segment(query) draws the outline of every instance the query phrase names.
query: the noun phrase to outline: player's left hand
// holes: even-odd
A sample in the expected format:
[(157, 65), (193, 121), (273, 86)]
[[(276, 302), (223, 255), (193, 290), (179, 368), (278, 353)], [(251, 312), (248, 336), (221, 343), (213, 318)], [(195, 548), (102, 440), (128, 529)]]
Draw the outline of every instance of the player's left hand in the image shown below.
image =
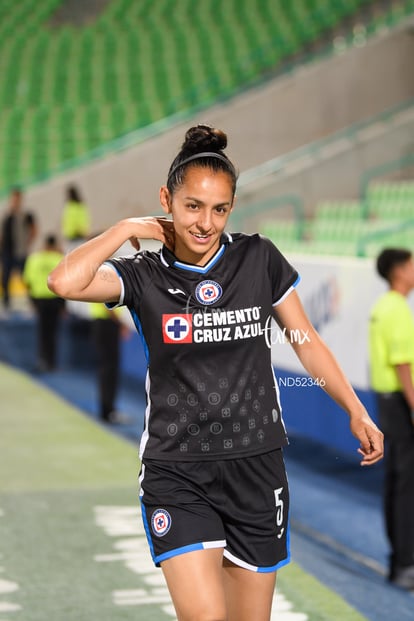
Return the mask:
[(373, 465), (382, 459), (384, 452), (384, 447), (383, 434), (378, 428), (369, 416), (365, 409), (363, 412), (351, 416), (350, 428), (353, 434), (360, 442), (360, 447), (357, 451), (362, 455), (361, 464), (362, 466)]

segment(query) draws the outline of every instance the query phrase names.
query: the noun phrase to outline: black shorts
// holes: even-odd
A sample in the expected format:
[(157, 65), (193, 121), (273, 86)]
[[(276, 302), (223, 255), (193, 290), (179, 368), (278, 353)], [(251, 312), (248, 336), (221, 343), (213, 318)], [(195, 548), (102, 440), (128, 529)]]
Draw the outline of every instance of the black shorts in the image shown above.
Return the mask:
[(162, 561), (187, 552), (210, 548), (224, 548), (224, 556), (237, 565), (256, 572), (272, 572), (289, 562), (289, 494), (282, 449), (261, 455), (239, 459), (198, 462), (180, 462), (144, 460), (140, 475), (142, 516), (153, 560), (158, 567)]

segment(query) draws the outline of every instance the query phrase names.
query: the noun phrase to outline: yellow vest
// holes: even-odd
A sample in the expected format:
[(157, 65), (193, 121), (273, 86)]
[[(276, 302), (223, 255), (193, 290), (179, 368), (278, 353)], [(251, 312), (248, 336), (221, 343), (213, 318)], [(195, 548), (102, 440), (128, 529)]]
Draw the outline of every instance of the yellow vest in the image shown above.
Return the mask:
[(73, 201), (68, 201), (64, 208), (62, 220), (62, 232), (65, 239), (74, 239), (86, 237), (90, 232), (90, 224), (89, 211), (87, 207), (84, 203), (80, 203)]
[(414, 383), (414, 318), (406, 297), (395, 291), (390, 290), (378, 299), (371, 312), (369, 328), (369, 353), (371, 376), (371, 384), (373, 389), (378, 392), (388, 392), (401, 391), (402, 387), (397, 374), (395, 366), (401, 364), (411, 364), (412, 379)]
[(112, 313), (116, 313), (119, 318), (122, 313), (122, 308), (117, 308), (110, 310), (106, 307), (104, 303), (98, 302), (94, 302), (89, 304), (90, 310), (90, 314), (93, 319), (102, 319), (113, 320), (111, 316)]
[(45, 250), (41, 250), (31, 254), (26, 261), (23, 274), (23, 280), (29, 291), (31, 298), (53, 298), (57, 296), (47, 287), (47, 278), (50, 273), (59, 263), (63, 259), (63, 254), (57, 251)]

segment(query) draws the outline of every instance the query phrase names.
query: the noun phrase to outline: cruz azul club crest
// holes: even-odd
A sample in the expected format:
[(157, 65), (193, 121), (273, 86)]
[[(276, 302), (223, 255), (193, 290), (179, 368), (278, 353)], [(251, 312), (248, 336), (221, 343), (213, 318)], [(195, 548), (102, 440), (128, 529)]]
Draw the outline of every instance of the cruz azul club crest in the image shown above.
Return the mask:
[(165, 535), (170, 529), (172, 521), (170, 514), (166, 510), (162, 509), (158, 509), (153, 513), (151, 521), (152, 529), (155, 535), (161, 537)]
[[(193, 322), (193, 315), (190, 313), (179, 313), (175, 314), (162, 314), (162, 327), (163, 343), (174, 344), (192, 343), (194, 335)], [(205, 280), (198, 284), (195, 293), (196, 298), (202, 305), (211, 305), (222, 297), (222, 288), (217, 282), (210, 280)]]
[(199, 283), (196, 289), (195, 294), (197, 299), (201, 304), (206, 305), (210, 305), (216, 302), (222, 295), (222, 289), (220, 285), (216, 282), (211, 280), (206, 280)]

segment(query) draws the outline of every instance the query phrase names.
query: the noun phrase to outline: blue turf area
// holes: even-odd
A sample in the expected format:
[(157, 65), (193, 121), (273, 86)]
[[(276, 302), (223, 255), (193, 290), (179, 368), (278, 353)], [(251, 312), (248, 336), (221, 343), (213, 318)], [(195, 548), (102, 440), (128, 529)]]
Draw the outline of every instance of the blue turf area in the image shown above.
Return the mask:
[[(366, 468), (360, 468), (357, 455), (353, 459), (316, 442), (291, 434), (290, 443), (285, 452), (291, 495), (292, 557), (302, 567), (340, 595), (370, 621), (388, 621), (393, 618), (402, 621), (414, 621), (414, 595), (389, 585), (386, 580), (387, 548), (383, 527), (381, 503), (382, 465)], [(0, 360), (25, 370), (39, 381), (79, 408), (87, 415), (97, 419), (96, 391), (93, 366), (88, 366), (87, 343), (85, 343), (85, 355), (81, 361), (72, 359), (56, 372), (37, 375), (33, 371), (33, 356), (34, 340), (32, 320), (20, 317), (0, 322)], [(137, 445), (142, 430), (145, 402), (143, 387), (124, 378), (119, 392), (118, 409), (132, 418), (131, 424), (110, 427), (111, 431), (121, 434)], [(289, 430), (289, 412), (284, 412), (285, 422)]]

